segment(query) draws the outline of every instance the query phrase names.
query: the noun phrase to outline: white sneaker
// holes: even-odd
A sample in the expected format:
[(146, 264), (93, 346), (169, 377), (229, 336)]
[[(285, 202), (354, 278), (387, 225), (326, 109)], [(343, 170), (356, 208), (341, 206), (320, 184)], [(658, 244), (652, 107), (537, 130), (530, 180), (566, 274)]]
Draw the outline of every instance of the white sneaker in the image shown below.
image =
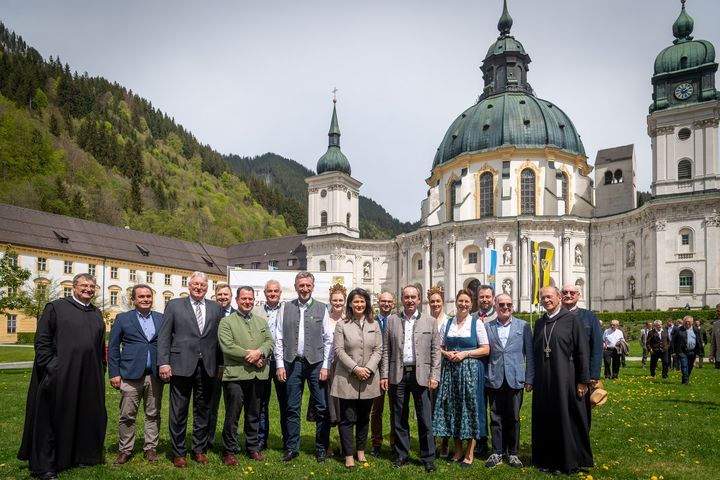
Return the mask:
[(485, 464), (485, 466), (489, 468), (493, 468), (503, 463), (502, 458), (502, 456), (498, 454), (492, 454), (488, 459)]
[(509, 455), (508, 459), (508, 463), (511, 467), (518, 468), (523, 468), (523, 464), (516, 455)]

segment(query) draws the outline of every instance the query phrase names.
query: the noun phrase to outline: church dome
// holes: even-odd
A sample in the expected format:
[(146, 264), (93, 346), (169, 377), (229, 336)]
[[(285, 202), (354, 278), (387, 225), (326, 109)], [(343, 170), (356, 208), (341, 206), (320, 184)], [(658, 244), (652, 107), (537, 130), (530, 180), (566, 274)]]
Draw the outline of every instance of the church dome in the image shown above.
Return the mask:
[(666, 73), (674, 72), (713, 63), (715, 62), (715, 51), (714, 47), (710, 42), (703, 40), (693, 40), (692, 34), (694, 26), (694, 21), (691, 16), (687, 13), (683, 2), (681, 13), (673, 25), (673, 33), (675, 39), (672, 45), (662, 50), (655, 59), (654, 70), (655, 75)]
[(433, 168), (446, 162), (464, 153), (489, 151), (504, 146), (515, 146), (523, 148), (541, 148), (553, 146), (574, 154), (585, 156), (585, 150), (573, 123), (563, 111), (552, 103), (523, 92), (505, 92), (487, 97), (465, 111), (453, 122), (444, 137), (434, 159)]
[(329, 141), (328, 151), (319, 158), (316, 168), (317, 175), (327, 172), (337, 171), (351, 176), (351, 168), (350, 163), (347, 158), (342, 152), (340, 148), (340, 138), (341, 134), (339, 128), (336, 109), (337, 98), (333, 97), (333, 110), (330, 129), (328, 133)]

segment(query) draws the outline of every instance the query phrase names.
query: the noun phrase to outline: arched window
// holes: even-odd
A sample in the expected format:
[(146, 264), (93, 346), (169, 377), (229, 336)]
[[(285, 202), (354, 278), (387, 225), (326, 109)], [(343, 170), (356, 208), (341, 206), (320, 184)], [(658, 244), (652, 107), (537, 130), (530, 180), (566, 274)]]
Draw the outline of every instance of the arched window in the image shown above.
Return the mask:
[(694, 293), (694, 273), (690, 270), (686, 269), (679, 272), (679, 293), (682, 294), (689, 295)]
[(569, 184), (568, 175), (564, 172), (562, 172), (561, 185), (561, 198), (564, 200), (565, 208), (564, 214), (570, 214), (569, 195)]
[(479, 194), (480, 206), (480, 217), (489, 217), (493, 216), (493, 175), (489, 172), (485, 172), (480, 177), (480, 190)]
[(326, 211), (322, 211), (320, 215), (320, 225), (321, 227), (325, 227), (327, 226), (328, 216)]
[(614, 183), (623, 183), (623, 175), (622, 170), (619, 169), (615, 171), (614, 176)]
[(319, 263), (319, 271), (321, 271), (322, 272), (327, 271), (327, 265), (325, 260), (321, 260)]
[(682, 159), (678, 164), (678, 180), (687, 180), (692, 178), (692, 162), (688, 159)]
[(346, 218), (346, 226), (349, 230), (350, 227), (351, 221), (351, 214), (349, 213), (347, 213)]
[(521, 214), (528, 214), (533, 215), (536, 213), (535, 208), (535, 174), (533, 170), (528, 167), (521, 172)]
[(604, 184), (612, 184), (613, 182), (613, 176), (612, 172), (608, 170), (608, 171), (605, 172), (604, 177)]
[(680, 254), (693, 252), (694, 250), (693, 231), (688, 228), (681, 228), (678, 233), (678, 252)]

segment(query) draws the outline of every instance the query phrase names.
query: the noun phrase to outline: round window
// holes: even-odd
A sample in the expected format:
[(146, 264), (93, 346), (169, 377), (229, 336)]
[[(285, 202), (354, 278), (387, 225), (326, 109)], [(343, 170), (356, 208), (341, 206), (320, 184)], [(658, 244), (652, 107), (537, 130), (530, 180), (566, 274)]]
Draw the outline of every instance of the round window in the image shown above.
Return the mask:
[(681, 140), (686, 140), (690, 138), (691, 134), (691, 130), (688, 128), (683, 128), (679, 130), (678, 134), (678, 138)]
[(327, 195), (327, 190), (323, 189), (324, 190), (321, 190), (320, 194), (322, 198), (325, 198)]

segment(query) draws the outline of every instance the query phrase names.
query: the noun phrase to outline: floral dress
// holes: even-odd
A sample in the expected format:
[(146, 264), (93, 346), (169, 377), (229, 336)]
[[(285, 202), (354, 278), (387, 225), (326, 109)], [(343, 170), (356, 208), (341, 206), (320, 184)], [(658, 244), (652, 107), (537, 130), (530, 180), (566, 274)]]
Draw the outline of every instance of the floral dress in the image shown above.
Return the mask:
[[(441, 378), (436, 401), (433, 422), (433, 428), (435, 436), (465, 439), (475, 439), (487, 436), (487, 424), (485, 412), (484, 383), (484, 375), (485, 369), (483, 360), (469, 357), (460, 362), (453, 362), (442, 358)], [(474, 350), (480, 346), (477, 335), (477, 317), (471, 317), (470, 336), (452, 337), (448, 335), (454, 318), (449, 318), (445, 327), (445, 351), (459, 351)]]

